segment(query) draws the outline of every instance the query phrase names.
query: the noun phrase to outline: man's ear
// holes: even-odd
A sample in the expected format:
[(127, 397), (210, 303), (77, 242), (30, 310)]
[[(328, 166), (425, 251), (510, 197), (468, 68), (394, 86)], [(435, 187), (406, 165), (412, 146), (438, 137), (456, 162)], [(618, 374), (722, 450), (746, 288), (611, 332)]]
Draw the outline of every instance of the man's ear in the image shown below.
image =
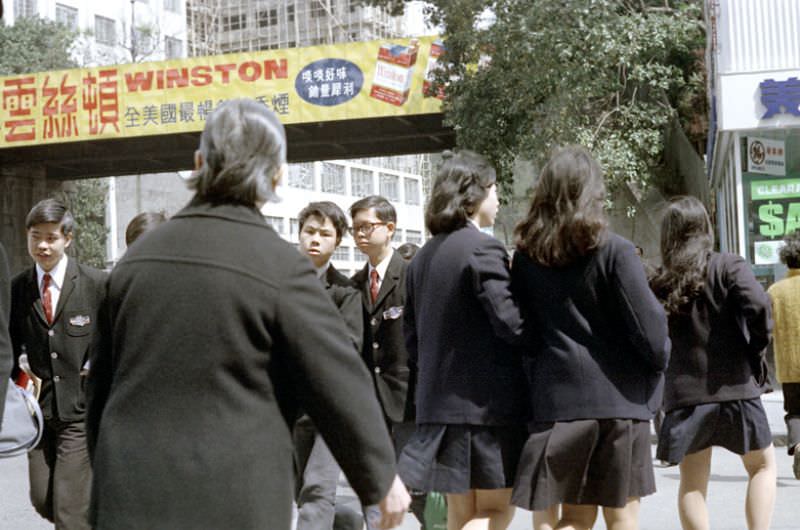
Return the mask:
[(73, 240), (73, 234), (71, 233), (65, 235), (65, 241), (66, 239), (65, 245), (65, 249), (70, 247), (71, 244)]
[(202, 153), (198, 150), (194, 152), (194, 160), (195, 168), (194, 166), (195, 171), (199, 170), (203, 167), (204, 163), (204, 161)]
[(395, 230), (395, 223), (390, 221), (386, 224), (387, 229), (390, 233), (390, 240), (392, 236), (393, 237)]

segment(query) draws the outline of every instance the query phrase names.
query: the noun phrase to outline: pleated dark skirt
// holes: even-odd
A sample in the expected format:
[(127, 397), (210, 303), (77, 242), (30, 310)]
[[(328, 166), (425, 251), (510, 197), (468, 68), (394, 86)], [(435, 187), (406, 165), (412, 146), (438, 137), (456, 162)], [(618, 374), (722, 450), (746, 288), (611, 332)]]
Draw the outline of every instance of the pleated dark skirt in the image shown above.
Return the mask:
[(657, 459), (673, 464), (679, 464), (687, 454), (691, 454), (713, 446), (719, 446), (740, 455), (769, 446), (773, 441), (767, 417), (760, 398), (752, 399), (703, 404), (675, 409), (666, 414), (661, 427), (657, 452)]
[(511, 503), (529, 510), (543, 510), (555, 504), (565, 503), (614, 507), (624, 507), (631, 497), (642, 497), (656, 492), (650, 445), (649, 421), (614, 419), (578, 420), (535, 425), (523, 450)]
[(398, 472), (405, 484), (411, 488), (427, 492), (434, 491), (442, 493), (463, 493), (471, 489), (495, 489), (510, 488), (513, 484), (521, 451), (527, 435), (523, 426), (494, 426), (423, 424), (418, 426), (408, 442), (404, 446), (398, 462)]

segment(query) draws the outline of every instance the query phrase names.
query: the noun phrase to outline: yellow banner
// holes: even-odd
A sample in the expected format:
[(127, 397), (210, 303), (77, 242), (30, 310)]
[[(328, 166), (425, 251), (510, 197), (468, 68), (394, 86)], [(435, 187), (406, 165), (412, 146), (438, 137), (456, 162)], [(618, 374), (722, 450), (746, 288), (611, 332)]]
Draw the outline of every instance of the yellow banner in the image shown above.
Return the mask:
[(87, 140), (201, 131), (209, 113), (225, 100), (244, 97), (256, 99), (275, 111), (285, 124), (436, 113), (441, 111), (441, 99), (425, 95), (443, 44), (435, 36), (417, 39), (399, 39), (242, 53), (177, 60), (47, 72), (1, 77), (2, 103), (0, 110), (0, 148)]

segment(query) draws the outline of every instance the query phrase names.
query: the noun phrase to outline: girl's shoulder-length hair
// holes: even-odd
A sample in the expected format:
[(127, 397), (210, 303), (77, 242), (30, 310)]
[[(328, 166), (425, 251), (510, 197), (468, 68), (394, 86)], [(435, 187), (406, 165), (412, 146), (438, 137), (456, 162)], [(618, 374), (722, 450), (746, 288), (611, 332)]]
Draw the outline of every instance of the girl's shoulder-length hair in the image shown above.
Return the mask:
[(496, 184), (496, 172), (486, 158), (470, 150), (460, 150), (454, 152), (446, 151), (442, 154), (444, 162), (436, 176), (425, 213), (426, 226), (432, 235), (451, 232), (464, 227), (480, 205), (486, 198), (492, 185)]
[(606, 191), (602, 169), (587, 149), (579, 146), (568, 146), (558, 150), (550, 159), (542, 170), (533, 190), (530, 207), (527, 215), (517, 226), (515, 230), (517, 249), (527, 255), (536, 263), (550, 267), (566, 266), (594, 251), (604, 243), (608, 236), (608, 221), (604, 209)]

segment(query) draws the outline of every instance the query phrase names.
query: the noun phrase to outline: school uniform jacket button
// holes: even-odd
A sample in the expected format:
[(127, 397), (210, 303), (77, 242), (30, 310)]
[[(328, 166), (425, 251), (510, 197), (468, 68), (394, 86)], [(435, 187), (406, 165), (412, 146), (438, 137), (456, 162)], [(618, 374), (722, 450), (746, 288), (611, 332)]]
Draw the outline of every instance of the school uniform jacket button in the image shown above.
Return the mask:
[(50, 355), (52, 359), (56, 359), (58, 358), (58, 354), (55, 352), (51, 352), (51, 354)]
[(60, 380), (60, 376), (57, 375), (52, 378), (52, 380), (55, 382), (59, 382)]
[(375, 342), (373, 342), (372, 347), (377, 350), (380, 346), (379, 343)]
[(381, 372), (381, 371), (380, 367), (377, 367), (377, 365), (374, 369), (374, 373), (376, 374), (380, 374)]
[(372, 326), (378, 325), (377, 324), (377, 319), (373, 318), (372, 318), (370, 322)]
[(55, 335), (55, 331), (53, 329), (49, 329), (51, 330), (48, 330), (48, 336), (53, 337)]

